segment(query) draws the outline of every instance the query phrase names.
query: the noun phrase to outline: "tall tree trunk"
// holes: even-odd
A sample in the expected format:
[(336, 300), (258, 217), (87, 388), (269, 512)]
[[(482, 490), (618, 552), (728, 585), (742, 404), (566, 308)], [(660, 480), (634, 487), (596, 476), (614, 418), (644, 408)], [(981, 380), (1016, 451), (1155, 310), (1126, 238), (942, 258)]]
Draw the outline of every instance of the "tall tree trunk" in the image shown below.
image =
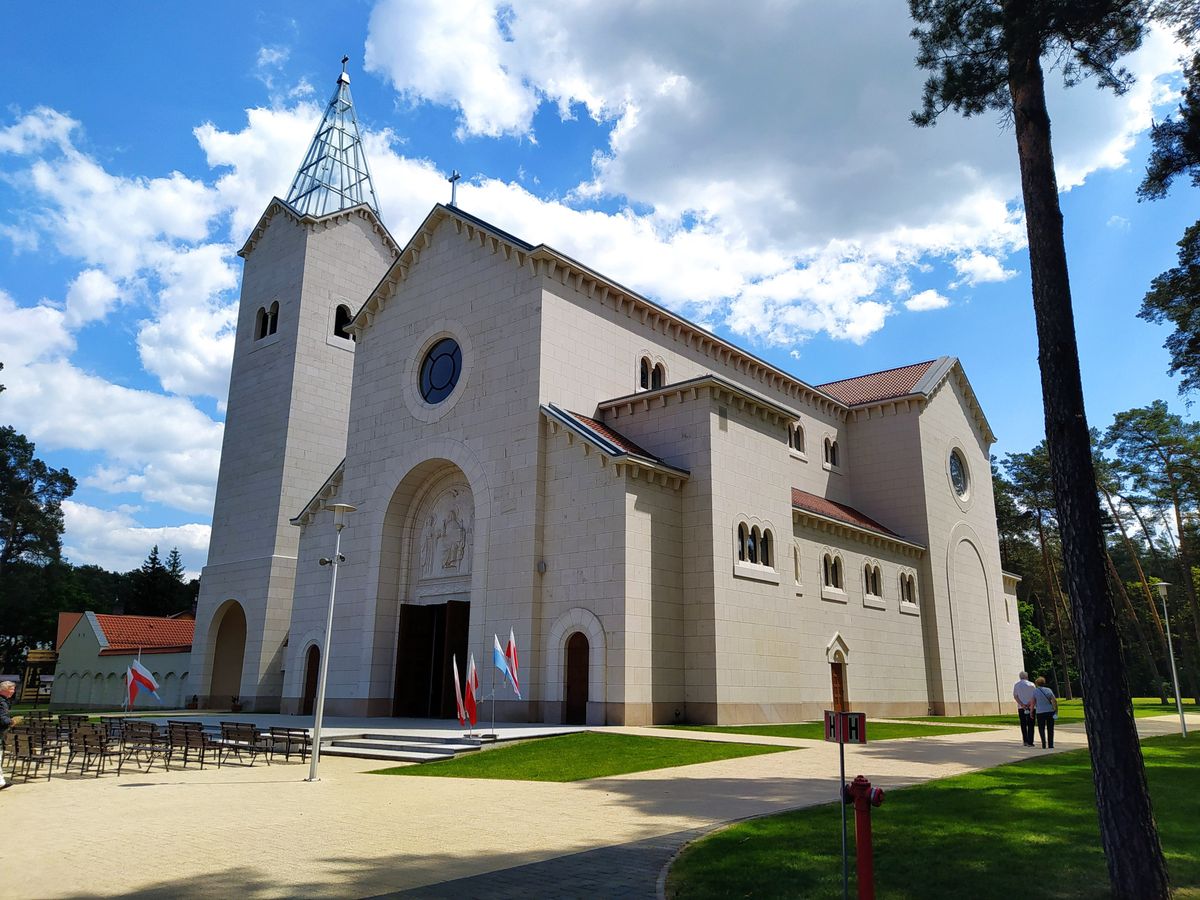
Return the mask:
[(1026, 218), (1047, 440), (1077, 648), (1101, 839), (1114, 896), (1134, 900), (1168, 900), (1171, 888), (1151, 806), (1137, 731), (1128, 689), (1114, 606), (1104, 563), (1105, 550), (1090, 439), (1085, 412), (1048, 113), (1046, 108), (1039, 36), (1027, 24), (1037, 19), (1029, 5), (1037, 0), (1008, 0), (1003, 6), (1008, 58), (1008, 75)]
[(1122, 581), (1110, 554), (1106, 554), (1109, 573), (1115, 588), (1123, 603), (1130, 617), (1135, 636), (1145, 661), (1153, 674), (1160, 684), (1166, 678), (1153, 653), (1148, 639)]
[(1181, 564), (1183, 571), (1183, 589), (1184, 595), (1188, 600), (1192, 615), (1194, 629), (1198, 642), (1200, 642), (1200, 604), (1198, 604), (1194, 581), (1192, 574), (1191, 557), (1189, 543), (1185, 534), (1178, 496), (1173, 496), (1172, 502), (1178, 536), (1178, 546)]
[(1037, 511), (1039, 541), (1043, 564), (1046, 587), (1054, 617), (1057, 638), (1059, 646), (1060, 663), (1065, 690), (1063, 694), (1066, 699), (1073, 699), (1066, 639), (1066, 631), (1063, 626), (1060, 612), (1059, 591), (1048, 551), (1041, 510)]
[[(1126, 549), (1134, 565), (1157, 632), (1163, 653), (1166, 654), (1167, 646), (1161, 619), (1158, 615), (1153, 594), (1139, 557), (1126, 531), (1122, 520), (1111, 495), (1108, 490), (1101, 486), (1101, 490), (1105, 497)], [(1145, 524), (1139, 515), (1139, 519), (1145, 531)], [(1151, 543), (1151, 550), (1156, 554)], [(1151, 538), (1147, 535), (1148, 543)]]

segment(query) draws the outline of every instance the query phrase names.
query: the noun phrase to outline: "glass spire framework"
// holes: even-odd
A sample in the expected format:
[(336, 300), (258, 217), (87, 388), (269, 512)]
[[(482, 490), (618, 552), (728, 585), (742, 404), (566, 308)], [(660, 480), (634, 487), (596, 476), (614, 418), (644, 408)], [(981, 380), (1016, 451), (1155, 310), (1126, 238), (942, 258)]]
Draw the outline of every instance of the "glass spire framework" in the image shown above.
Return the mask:
[(343, 59), (343, 69), (337, 81), (337, 87), (286, 198), (287, 202), (302, 215), (322, 216), (365, 203), (378, 215), (379, 210), (360, 136), (349, 86), (351, 80), (345, 70), (347, 59)]

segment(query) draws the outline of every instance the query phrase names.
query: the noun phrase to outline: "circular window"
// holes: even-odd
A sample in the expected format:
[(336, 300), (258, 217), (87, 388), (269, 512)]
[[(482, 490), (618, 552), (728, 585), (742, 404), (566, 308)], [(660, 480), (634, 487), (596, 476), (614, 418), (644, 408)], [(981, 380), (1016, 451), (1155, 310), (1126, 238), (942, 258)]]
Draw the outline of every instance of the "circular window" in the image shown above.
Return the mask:
[(453, 391), (459, 380), (462, 370), (462, 354), (458, 344), (453, 338), (442, 338), (430, 349), (422, 362), (420, 374), (420, 392), (423, 399), (430, 404), (438, 404), (447, 398)]
[(968, 471), (965, 462), (957, 449), (951, 451), (949, 462), (949, 469), (950, 479), (954, 490), (959, 498), (965, 499), (968, 493), (969, 485)]

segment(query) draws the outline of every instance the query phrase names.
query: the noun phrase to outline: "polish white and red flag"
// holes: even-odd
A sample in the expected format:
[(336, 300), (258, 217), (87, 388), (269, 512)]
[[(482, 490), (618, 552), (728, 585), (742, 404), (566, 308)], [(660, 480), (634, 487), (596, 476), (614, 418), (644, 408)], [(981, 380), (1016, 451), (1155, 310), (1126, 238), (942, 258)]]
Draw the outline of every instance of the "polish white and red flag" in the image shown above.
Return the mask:
[(458, 720), (465, 727), (467, 718), (462, 690), (460, 682), (459, 672), (457, 668), (456, 656), (452, 654), (452, 665), (456, 703), (456, 708)]
[(469, 661), (466, 676), (465, 701), (464, 705), (467, 716), (473, 726), (477, 721), (477, 702), (479, 691), (479, 678), (472, 652), (469, 656)]
[(139, 689), (143, 688), (150, 693), (161, 703), (161, 699), (157, 693), (159, 685), (151, 672), (138, 660), (134, 660), (127, 669), (128, 707), (132, 708)]
[(507, 662), (507, 672), (517, 697), (521, 699), (518, 671), (519, 667), (517, 647), (513, 630), (510, 627), (510, 635), (504, 651), (504, 655)]

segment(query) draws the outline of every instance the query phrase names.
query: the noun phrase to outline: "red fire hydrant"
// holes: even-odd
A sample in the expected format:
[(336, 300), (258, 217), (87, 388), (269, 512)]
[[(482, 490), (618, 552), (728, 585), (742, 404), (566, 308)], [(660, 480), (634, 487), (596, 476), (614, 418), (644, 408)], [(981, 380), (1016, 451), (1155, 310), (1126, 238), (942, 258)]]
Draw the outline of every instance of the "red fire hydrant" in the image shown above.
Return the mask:
[(847, 799), (853, 801), (855, 809), (856, 861), (858, 892), (859, 900), (871, 900), (875, 899), (871, 822), (871, 806), (882, 806), (884, 795), (883, 789), (872, 788), (870, 781), (860, 774), (846, 788)]

